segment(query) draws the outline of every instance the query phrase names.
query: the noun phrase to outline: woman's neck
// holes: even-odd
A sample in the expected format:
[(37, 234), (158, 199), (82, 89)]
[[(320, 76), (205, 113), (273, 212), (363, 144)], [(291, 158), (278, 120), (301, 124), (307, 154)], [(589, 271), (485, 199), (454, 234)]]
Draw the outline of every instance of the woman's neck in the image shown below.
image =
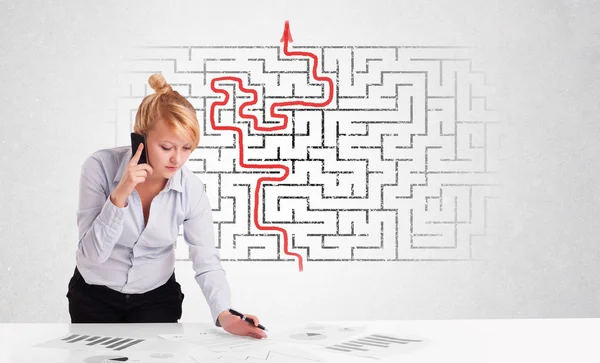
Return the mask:
[(160, 192), (160, 190), (164, 189), (165, 186), (169, 179), (161, 178), (158, 180), (150, 180), (146, 179), (146, 181), (137, 185), (135, 189), (141, 190), (147, 192), (156, 192), (156, 193)]

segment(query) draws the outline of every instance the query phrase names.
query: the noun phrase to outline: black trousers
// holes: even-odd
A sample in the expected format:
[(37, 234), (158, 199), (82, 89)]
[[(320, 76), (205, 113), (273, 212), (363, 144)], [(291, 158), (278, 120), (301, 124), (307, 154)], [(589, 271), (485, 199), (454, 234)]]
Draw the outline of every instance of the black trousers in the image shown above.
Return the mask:
[(69, 311), (72, 323), (176, 323), (181, 318), (184, 295), (179, 284), (175, 279), (174, 273), (165, 284), (153, 290), (140, 294), (124, 294), (104, 286), (87, 284), (76, 267), (75, 272), (68, 285), (68, 291), (66, 295), (69, 303)]

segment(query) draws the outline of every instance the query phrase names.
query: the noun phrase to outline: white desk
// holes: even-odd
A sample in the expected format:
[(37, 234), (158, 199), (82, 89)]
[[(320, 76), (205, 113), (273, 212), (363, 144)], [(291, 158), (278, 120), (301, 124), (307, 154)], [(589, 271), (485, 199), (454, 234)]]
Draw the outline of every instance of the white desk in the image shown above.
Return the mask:
[[(386, 359), (379, 362), (463, 362), (512, 362), (600, 362), (600, 319), (527, 319), (523, 320), (457, 320), (435, 321), (373, 321), (321, 322), (332, 324), (366, 325), (368, 333), (392, 334), (397, 336), (418, 335), (429, 342), (421, 348)], [(120, 336), (140, 338), (157, 338), (159, 334), (188, 334), (207, 329), (208, 324), (127, 324), (123, 325), (75, 324), (0, 324), (0, 362), (43, 362), (48, 363), (73, 361), (73, 350), (31, 347), (36, 344), (45, 342), (69, 334), (91, 334), (103, 336)], [(325, 352), (317, 354), (326, 362), (374, 362), (375, 360)], [(272, 335), (287, 330), (290, 326), (300, 322), (275, 324), (264, 322)], [(165, 341), (166, 345), (158, 350), (173, 352), (184, 351), (183, 344)], [(159, 363), (160, 353), (156, 353), (150, 362)], [(195, 362), (186, 358), (181, 362)]]

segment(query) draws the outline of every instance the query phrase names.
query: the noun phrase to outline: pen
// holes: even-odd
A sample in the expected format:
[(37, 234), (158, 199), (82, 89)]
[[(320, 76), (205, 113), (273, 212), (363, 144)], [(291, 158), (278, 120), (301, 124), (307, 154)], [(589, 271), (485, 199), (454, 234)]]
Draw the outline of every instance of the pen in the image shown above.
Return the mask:
[[(254, 320), (250, 318), (245, 317), (244, 315), (232, 309), (228, 309), (230, 313), (239, 317), (249, 323), (253, 325), (254, 325)], [(259, 323), (257, 327), (261, 329), (266, 331), (267, 329), (262, 325), (260, 324)]]

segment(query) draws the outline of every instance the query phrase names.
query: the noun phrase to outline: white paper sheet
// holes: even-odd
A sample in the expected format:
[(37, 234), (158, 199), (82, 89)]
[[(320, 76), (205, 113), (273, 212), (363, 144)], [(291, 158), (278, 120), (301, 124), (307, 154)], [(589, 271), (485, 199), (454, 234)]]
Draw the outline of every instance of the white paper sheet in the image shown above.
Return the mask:
[(203, 354), (198, 355), (190, 353), (185, 363), (203, 363), (208, 362), (231, 363), (236, 363), (262, 361), (277, 363), (316, 363), (327, 362), (316, 352), (312, 352), (297, 346), (273, 342), (262, 344), (258, 347), (237, 349), (233, 351), (217, 353), (210, 358)]
[(234, 335), (220, 331), (205, 331), (186, 334), (162, 334), (158, 337), (171, 341), (194, 345), (213, 352), (225, 352), (237, 349), (250, 347), (261, 344), (261, 340), (254, 338)]

